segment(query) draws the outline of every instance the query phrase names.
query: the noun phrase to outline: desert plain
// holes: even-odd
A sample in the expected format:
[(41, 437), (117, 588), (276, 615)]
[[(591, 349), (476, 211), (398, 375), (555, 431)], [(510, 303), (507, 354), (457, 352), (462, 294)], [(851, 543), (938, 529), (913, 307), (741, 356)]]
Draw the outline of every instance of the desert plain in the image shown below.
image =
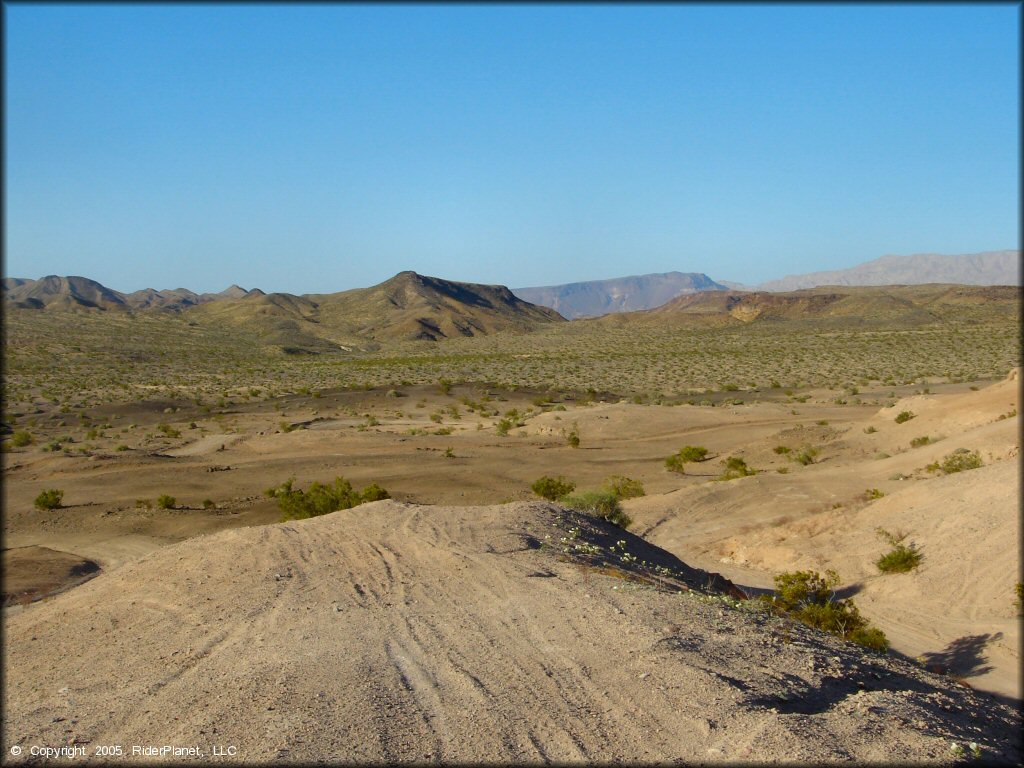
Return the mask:
[[(976, 290), (930, 316), (894, 312), (874, 293), (864, 323), (852, 308), (823, 318), (796, 304), (774, 319), (751, 305), (687, 308), (429, 338), (374, 336), (360, 348), (324, 350), (319, 329), (289, 342), (294, 325), (266, 332), (281, 302), (193, 312), (153, 314), (7, 308), (5, 348), (4, 556), (4, 745), (80, 746), (91, 761), (111, 762), (99, 745), (202, 744), (203, 759), (231, 762), (950, 762), (975, 760), (1020, 763), (1020, 397), (1019, 288), (995, 298)], [(881, 654), (781, 615), (767, 604), (779, 573), (836, 571), (835, 597), (850, 600), (892, 645)], [(286, 520), (272, 490), (290, 479), (299, 490), (337, 479), (385, 488), (390, 497), (305, 520)], [(643, 492), (622, 497), (626, 528), (530, 490), (545, 475), (594, 491), (628, 478)], [(916, 568), (892, 574), (876, 563), (899, 543), (920, 555)], [(672, 472), (665, 460), (688, 445), (706, 453)], [(62, 492), (58, 506), (40, 509), (35, 500), (50, 488)], [(729, 477), (727, 460), (740, 458), (747, 471)]]

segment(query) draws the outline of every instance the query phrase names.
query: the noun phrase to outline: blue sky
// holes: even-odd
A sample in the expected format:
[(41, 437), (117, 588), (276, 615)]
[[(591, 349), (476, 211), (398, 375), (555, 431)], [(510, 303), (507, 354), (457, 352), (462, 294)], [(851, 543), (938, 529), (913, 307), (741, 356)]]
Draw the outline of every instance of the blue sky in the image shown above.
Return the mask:
[(964, 253), (1019, 247), (1019, 7), (1015, 5), (654, 5), (650, 6), (462, 5), (6, 5), (6, 181), (5, 276), (78, 274), (125, 292), (145, 287), (219, 290), (231, 283), (297, 293), (334, 291), (375, 284), (404, 269), (457, 280), (523, 287), (673, 270), (705, 272), (714, 279), (753, 283), (794, 273), (847, 267), (885, 254)]

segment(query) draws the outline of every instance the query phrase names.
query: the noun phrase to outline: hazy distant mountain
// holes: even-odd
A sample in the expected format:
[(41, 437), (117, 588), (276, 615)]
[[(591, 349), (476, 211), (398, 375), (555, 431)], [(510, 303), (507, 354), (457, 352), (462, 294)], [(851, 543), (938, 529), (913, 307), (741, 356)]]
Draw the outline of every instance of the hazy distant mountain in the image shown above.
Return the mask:
[(712, 280), (702, 273), (670, 272), (549, 286), (512, 289), (514, 294), (525, 301), (551, 308), (570, 319), (649, 309), (660, 305), (680, 295), (703, 291), (727, 290), (726, 286)]
[(91, 279), (75, 276), (49, 276), (36, 280), (17, 278), (3, 278), (4, 299), (16, 306), (24, 308), (47, 309), (151, 309), (155, 308), (180, 310), (186, 307), (217, 300), (263, 295), (259, 288), (248, 291), (234, 284), (223, 292), (198, 294), (184, 288), (159, 291), (149, 288), (126, 294), (109, 288)]
[(1000, 251), (958, 255), (920, 254), (905, 256), (887, 255), (848, 269), (793, 275), (760, 284), (756, 290), (769, 291), (788, 291), (819, 286), (872, 285), (913, 285), (931, 283), (971, 285), (1021, 285), (1020, 250), (1004, 250)]

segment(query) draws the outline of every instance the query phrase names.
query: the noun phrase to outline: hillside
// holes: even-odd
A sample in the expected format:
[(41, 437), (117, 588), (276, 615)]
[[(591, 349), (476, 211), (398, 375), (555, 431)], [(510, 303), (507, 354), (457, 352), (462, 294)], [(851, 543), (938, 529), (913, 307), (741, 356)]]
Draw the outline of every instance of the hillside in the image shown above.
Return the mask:
[(91, 279), (75, 276), (47, 276), (37, 280), (18, 278), (3, 278), (4, 299), (17, 308), (58, 310), (63, 309), (121, 310), (126, 309), (153, 309), (180, 310), (190, 306), (223, 299), (236, 299), (263, 294), (259, 289), (248, 291), (234, 284), (223, 292), (198, 294), (185, 288), (158, 291), (148, 288), (126, 294), (109, 288)]
[(455, 282), (406, 271), (376, 286), (327, 295), (312, 295), (308, 297), (319, 302), (323, 321), (327, 323), (348, 324), (358, 333), (377, 340), (400, 339), (436, 340), (447, 337), (483, 335), (506, 329), (529, 330), (538, 324), (565, 321), (556, 311), (523, 301), (503, 286)]
[(572, 319), (648, 309), (659, 306), (679, 295), (697, 292), (726, 290), (726, 286), (715, 282), (702, 273), (669, 272), (595, 281), (579, 282), (554, 286), (519, 288), (513, 290), (514, 294), (524, 300), (554, 309), (567, 318)]
[(846, 325), (868, 326), (883, 323), (918, 325), (941, 321), (955, 315), (961, 319), (968, 317), (980, 320), (1011, 317), (1020, 312), (1021, 288), (1012, 286), (896, 285), (872, 287), (831, 286), (780, 293), (763, 291), (717, 291), (681, 296), (656, 309), (637, 314), (636, 319), (648, 322), (693, 321), (732, 325), (757, 321), (810, 320)]
[[(310, 520), (227, 531), (159, 549), (40, 604), (7, 616), (5, 631), (4, 739), (6, 744), (199, 744), (209, 758), (212, 743), (237, 747), (236, 761), (441, 762), (778, 761), (947, 762), (951, 743), (977, 742), (988, 760), (1012, 765), (1020, 760), (1018, 711), (896, 658), (887, 658), (703, 592), (709, 577), (623, 530), (540, 501), (489, 507), (430, 507), (384, 501)], [(668, 578), (608, 553), (620, 546), (639, 559), (677, 572)]]
[(958, 255), (918, 254), (905, 256), (889, 255), (842, 270), (824, 271), (790, 276), (759, 284), (757, 291), (787, 291), (824, 286), (869, 286), (938, 283), (973, 285), (1021, 285), (1020, 250), (1003, 250), (998, 251)]

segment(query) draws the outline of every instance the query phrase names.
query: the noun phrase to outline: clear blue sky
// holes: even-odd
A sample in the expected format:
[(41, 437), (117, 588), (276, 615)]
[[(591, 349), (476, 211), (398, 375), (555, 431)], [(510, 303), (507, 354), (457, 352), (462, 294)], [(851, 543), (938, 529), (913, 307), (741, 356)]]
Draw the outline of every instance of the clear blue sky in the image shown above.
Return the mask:
[(847, 267), (885, 254), (962, 253), (1019, 247), (1019, 7), (1015, 5), (408, 6), (6, 5), (6, 208), (4, 275), (82, 274), (123, 292), (145, 287), (219, 290), (231, 283), (297, 293), (332, 291), (375, 284), (406, 268), (450, 279), (523, 287), (676, 270), (750, 283), (802, 272)]

